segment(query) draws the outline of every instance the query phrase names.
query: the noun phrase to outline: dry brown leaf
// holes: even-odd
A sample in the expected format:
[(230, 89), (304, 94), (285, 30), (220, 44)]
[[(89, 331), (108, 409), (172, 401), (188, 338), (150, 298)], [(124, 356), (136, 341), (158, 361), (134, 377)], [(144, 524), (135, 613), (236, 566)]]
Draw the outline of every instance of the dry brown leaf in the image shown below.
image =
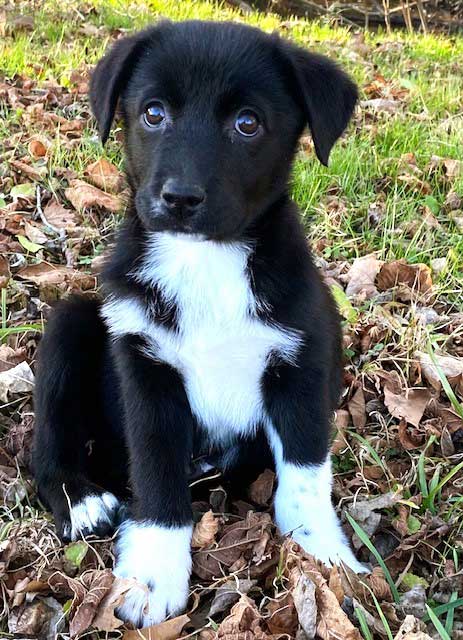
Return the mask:
[[(463, 358), (459, 358), (453, 356), (436, 353), (434, 356), (438, 366), (453, 387), (457, 386), (460, 382), (463, 376)], [(439, 392), (442, 387), (438, 371), (430, 356), (422, 352), (417, 352), (416, 356), (421, 366), (422, 373), (431, 386)]]
[(269, 630), (272, 634), (286, 634), (291, 636), (295, 636), (298, 626), (298, 616), (293, 599), (292, 594), (286, 593), (282, 598), (271, 600), (266, 608), (266, 613), (265, 617), (267, 626)]
[(42, 640), (54, 640), (60, 632), (64, 630), (65, 618), (62, 607), (53, 597), (35, 599), (32, 603), (26, 603), (22, 606), (11, 611), (8, 620), (8, 628), (10, 633), (14, 633), (16, 638), (39, 638)]
[(44, 210), (44, 214), (46, 219), (52, 226), (60, 229), (64, 229), (68, 232), (73, 230), (77, 225), (79, 221), (76, 212), (66, 208), (56, 200), (54, 199), (49, 201)]
[(214, 541), (219, 528), (219, 518), (213, 515), (212, 509), (203, 515), (200, 521), (196, 524), (193, 532), (191, 546), (196, 549), (202, 548), (211, 545)]
[(378, 291), (375, 284), (375, 280), (384, 262), (379, 260), (373, 255), (368, 255), (363, 257), (355, 259), (346, 277), (347, 282), (346, 291), (346, 295), (350, 297), (354, 296), (358, 296), (364, 299), (377, 295)]
[(22, 348), (15, 349), (5, 344), (0, 344), (0, 373), (7, 370), (11, 369), (17, 365), (25, 360), (26, 349)]
[[(402, 497), (401, 492), (397, 491), (379, 495), (379, 496), (371, 499), (358, 501), (348, 508), (350, 514), (370, 536), (374, 534), (381, 520), (381, 515), (376, 511), (383, 509), (393, 507)], [(356, 537), (355, 535), (353, 541), (355, 547), (359, 548), (363, 545), (356, 544)]]
[(401, 284), (406, 285), (415, 292), (422, 293), (429, 292), (433, 287), (431, 272), (430, 268), (426, 265), (421, 263), (415, 264), (408, 264), (402, 259), (383, 264), (379, 272), (376, 281), (377, 286), (380, 291), (385, 291)]
[(261, 473), (255, 481), (249, 486), (249, 498), (255, 503), (261, 506), (266, 506), (272, 496), (275, 477), (275, 473), (267, 468), (263, 473)]
[(178, 640), (183, 629), (190, 619), (188, 615), (185, 614), (159, 624), (141, 629), (124, 631), (123, 640), (139, 640), (143, 639), (148, 640)]
[(293, 599), (297, 614), (299, 623), (308, 640), (315, 637), (317, 622), (317, 604), (315, 592), (315, 585), (309, 577), (301, 573), (296, 585), (292, 592)]
[(359, 631), (350, 621), (347, 615), (341, 608), (336, 596), (330, 589), (326, 580), (315, 563), (304, 563), (304, 571), (316, 586), (316, 597), (318, 613), (317, 618), (317, 634), (324, 640), (331, 640), (338, 637), (347, 640), (363, 640)]
[(24, 223), (24, 234), (30, 241), (39, 245), (44, 245), (48, 240), (48, 238), (42, 230), (36, 225), (25, 220)]
[(334, 594), (336, 595), (337, 599), (341, 605), (344, 600), (345, 594), (343, 588), (339, 569), (337, 565), (333, 565), (330, 570), (329, 583), (329, 587)]
[(114, 580), (114, 576), (109, 568), (104, 570), (96, 570), (87, 572), (80, 577), (87, 590), (82, 600), (76, 607), (70, 621), (70, 635), (74, 636), (84, 632), (91, 627), (99, 605), (102, 600), (109, 591)]
[(418, 448), (423, 444), (424, 440), (422, 436), (418, 436), (410, 431), (407, 426), (407, 422), (403, 419), (399, 422), (399, 428), (398, 435), (400, 443), (405, 450), (412, 450)]
[(42, 166), (39, 167), (33, 166), (25, 162), (17, 160), (10, 160), (10, 165), (18, 172), (30, 178), (35, 181), (40, 181), (45, 176), (47, 171), (46, 167)]
[(366, 578), (374, 594), (379, 601), (383, 601), (392, 602), (393, 598), (391, 590), (389, 585), (385, 579), (384, 574), (381, 567), (374, 567), (371, 574)]
[(355, 428), (361, 430), (365, 427), (367, 421), (365, 400), (363, 388), (359, 386), (352, 397), (348, 403), (348, 409), (352, 419)]
[(84, 172), (85, 177), (94, 185), (106, 192), (119, 193), (123, 185), (123, 179), (122, 175), (114, 165), (104, 158), (100, 158), (95, 162), (87, 166)]
[(0, 289), (6, 287), (8, 283), (11, 276), (9, 262), (6, 256), (0, 255)]
[(427, 405), (432, 396), (430, 392), (427, 388), (418, 388), (408, 389), (401, 393), (397, 394), (390, 390), (386, 383), (384, 390), (384, 402), (391, 415), (399, 419), (403, 419), (414, 426), (418, 427), (422, 418)]
[(412, 615), (407, 615), (401, 625), (400, 628), (394, 638), (394, 640), (432, 640), (431, 636), (423, 631), (424, 625), (421, 621)]
[(214, 597), (209, 610), (209, 617), (212, 617), (227, 610), (238, 601), (242, 594), (246, 595), (257, 582), (256, 580), (242, 579), (233, 579), (233, 578), (220, 585), (215, 591)]
[(461, 160), (448, 158), (442, 158), (436, 155), (432, 155), (430, 164), (428, 168), (429, 172), (442, 171), (445, 176), (446, 180), (454, 180), (462, 174), (463, 170), (463, 163)]
[(348, 427), (350, 419), (350, 414), (348, 410), (342, 409), (338, 409), (335, 415), (335, 419), (336, 435), (332, 443), (331, 451), (336, 455), (345, 449), (347, 445), (345, 437), (345, 432)]
[(10, 394), (18, 394), (31, 393), (34, 388), (34, 375), (28, 363), (24, 361), (18, 364), (14, 367), (0, 373), (0, 402), (8, 402)]
[(83, 290), (94, 289), (96, 282), (95, 277), (62, 265), (54, 265), (44, 262), (29, 265), (20, 270), (16, 275), (20, 278), (29, 281), (40, 287), (42, 285), (59, 285), (65, 283)]
[(109, 591), (100, 602), (94, 618), (92, 622), (92, 626), (101, 631), (113, 631), (122, 626), (123, 622), (115, 616), (115, 609), (123, 602), (125, 593), (130, 590), (133, 586), (139, 584), (133, 579), (129, 579), (116, 577), (112, 583)]
[(46, 156), (51, 143), (46, 138), (42, 137), (34, 137), (29, 141), (28, 148), (29, 154), (35, 159), (41, 158)]
[(259, 613), (253, 600), (243, 594), (238, 602), (233, 607), (230, 613), (222, 622), (218, 630), (218, 638), (239, 638), (242, 633), (249, 633), (249, 640), (253, 639), (256, 631), (261, 631), (260, 625), (262, 620), (261, 614)]
[(72, 204), (77, 211), (83, 211), (92, 207), (97, 207), (105, 209), (112, 212), (117, 212), (121, 207), (121, 200), (116, 196), (108, 194), (100, 189), (81, 180), (71, 180), (71, 186), (65, 190), (66, 197)]
[(366, 109), (371, 109), (374, 111), (379, 111), (388, 113), (393, 114), (398, 112), (401, 107), (401, 103), (397, 100), (382, 98), (372, 98), (374, 99), (364, 100), (360, 101), (361, 108)]

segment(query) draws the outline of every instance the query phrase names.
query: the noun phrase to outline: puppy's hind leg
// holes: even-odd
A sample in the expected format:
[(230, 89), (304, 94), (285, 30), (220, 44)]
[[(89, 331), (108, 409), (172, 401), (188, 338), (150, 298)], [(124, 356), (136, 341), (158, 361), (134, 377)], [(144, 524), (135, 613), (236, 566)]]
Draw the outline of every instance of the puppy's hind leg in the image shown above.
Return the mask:
[[(98, 438), (98, 426), (103, 419), (101, 391), (102, 385), (103, 358), (107, 340), (104, 327), (99, 317), (99, 305), (97, 301), (80, 298), (72, 298), (59, 304), (49, 322), (39, 350), (36, 380), (35, 401), (36, 420), (33, 453), (33, 470), (38, 486), (39, 496), (53, 511), (59, 537), (66, 541), (90, 534), (105, 535), (113, 528), (119, 508), (119, 501), (114, 495), (93, 483), (90, 472), (91, 462), (92, 441)], [(109, 448), (114, 444), (108, 443)]]

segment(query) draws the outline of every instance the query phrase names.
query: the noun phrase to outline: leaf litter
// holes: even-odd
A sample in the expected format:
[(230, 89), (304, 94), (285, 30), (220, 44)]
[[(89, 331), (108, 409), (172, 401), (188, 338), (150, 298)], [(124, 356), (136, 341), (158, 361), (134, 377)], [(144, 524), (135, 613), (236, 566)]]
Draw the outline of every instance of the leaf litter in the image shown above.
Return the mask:
[[(290, 540), (279, 536), (273, 523), (271, 505), (277, 478), (269, 469), (238, 496), (217, 477), (193, 490), (195, 520), (190, 608), (186, 613), (140, 633), (124, 627), (116, 612), (132, 582), (112, 576), (113, 540), (60, 545), (53, 524), (38, 499), (30, 473), (30, 450), (33, 427), (34, 360), (41, 331), (53, 303), (73, 290), (95, 295), (102, 253), (119, 221), (127, 193), (121, 170), (94, 145), (80, 165), (67, 160), (83, 146), (83, 139), (95, 136), (87, 101), (88, 69), (76, 70), (66, 87), (52, 79), (39, 81), (22, 76), (0, 79), (0, 102), (11, 118), (10, 135), (3, 140), (0, 169), (0, 286), (7, 315), (1, 327), (0, 364), (1, 439), (0, 444), (0, 495), (2, 499), (2, 523), (0, 531), (0, 582), (3, 600), (0, 629), (17, 637), (55, 638), (57, 633), (79, 638), (95, 630), (92, 637), (163, 640), (185, 637), (249, 640), (362, 638), (359, 619), (365, 620), (373, 639), (424, 640), (436, 636), (424, 605), (447, 606), (456, 592), (461, 597), (462, 508), (458, 501), (462, 490), (463, 419), (443, 386), (443, 375), (459, 404), (463, 402), (463, 312), (441, 295), (434, 281), (447, 267), (448, 255), (440, 265), (389, 259), (368, 249), (352, 260), (321, 257), (327, 241), (316, 245), (316, 258), (329, 286), (334, 287), (343, 323), (345, 355), (344, 394), (336, 416), (333, 449), (335, 477), (334, 498), (359, 524), (385, 562), (401, 596), (395, 603), (389, 583), (374, 555), (346, 521), (342, 525), (362, 561), (373, 566), (370, 576), (357, 576), (347, 567), (324, 567)], [(424, 162), (411, 152), (390, 160), (395, 172), (379, 179), (377, 197), (367, 207), (365, 224), (380, 229), (385, 217), (384, 194), (395, 185), (422, 198), (430, 195), (436, 182), (445, 193), (441, 211), (458, 229), (463, 227), (463, 194), (460, 187), (462, 161), (433, 155)], [(364, 125), (373, 127), (408, 110), (413, 90), (375, 72), (364, 87), (360, 110)], [(339, 190), (326, 199), (326, 210), (335, 228), (341, 228), (348, 208)], [(7, 37), (34, 30), (33, 17), (9, 15), (4, 30)], [(86, 21), (88, 7), (81, 6), (81, 35), (100, 38), (107, 31)], [(441, 219), (430, 200), (422, 210), (426, 225), (437, 230)], [(455, 639), (463, 636), (463, 612), (454, 609)], [(369, 45), (353, 46), (356, 56), (362, 58)], [(430, 334), (435, 334), (438, 343), (430, 357)], [(303, 145), (309, 154), (313, 145), (307, 136)], [(399, 231), (411, 235), (417, 230), (410, 227)]]

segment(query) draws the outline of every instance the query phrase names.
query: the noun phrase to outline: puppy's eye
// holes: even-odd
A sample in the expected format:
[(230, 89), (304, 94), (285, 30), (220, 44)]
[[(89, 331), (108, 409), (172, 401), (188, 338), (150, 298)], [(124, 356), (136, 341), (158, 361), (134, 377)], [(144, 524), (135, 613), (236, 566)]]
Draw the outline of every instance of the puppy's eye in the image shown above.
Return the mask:
[(254, 112), (250, 110), (244, 110), (239, 113), (235, 123), (235, 128), (237, 132), (244, 136), (249, 137), (256, 135), (259, 129), (260, 123), (258, 116)]
[(143, 116), (143, 118), (146, 124), (151, 127), (155, 127), (159, 125), (164, 121), (165, 117), (165, 111), (163, 105), (159, 102), (151, 102), (145, 109)]

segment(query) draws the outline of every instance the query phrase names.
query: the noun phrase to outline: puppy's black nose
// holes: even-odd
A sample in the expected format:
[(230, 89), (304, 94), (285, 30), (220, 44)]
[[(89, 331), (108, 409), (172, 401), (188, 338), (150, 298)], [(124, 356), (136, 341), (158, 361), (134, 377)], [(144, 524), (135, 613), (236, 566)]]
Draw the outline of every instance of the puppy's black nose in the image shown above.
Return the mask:
[(175, 210), (179, 212), (183, 215), (190, 215), (194, 213), (196, 208), (204, 201), (206, 196), (205, 192), (201, 187), (194, 185), (180, 182), (176, 180), (168, 179), (161, 190), (161, 197), (164, 202), (171, 210)]

